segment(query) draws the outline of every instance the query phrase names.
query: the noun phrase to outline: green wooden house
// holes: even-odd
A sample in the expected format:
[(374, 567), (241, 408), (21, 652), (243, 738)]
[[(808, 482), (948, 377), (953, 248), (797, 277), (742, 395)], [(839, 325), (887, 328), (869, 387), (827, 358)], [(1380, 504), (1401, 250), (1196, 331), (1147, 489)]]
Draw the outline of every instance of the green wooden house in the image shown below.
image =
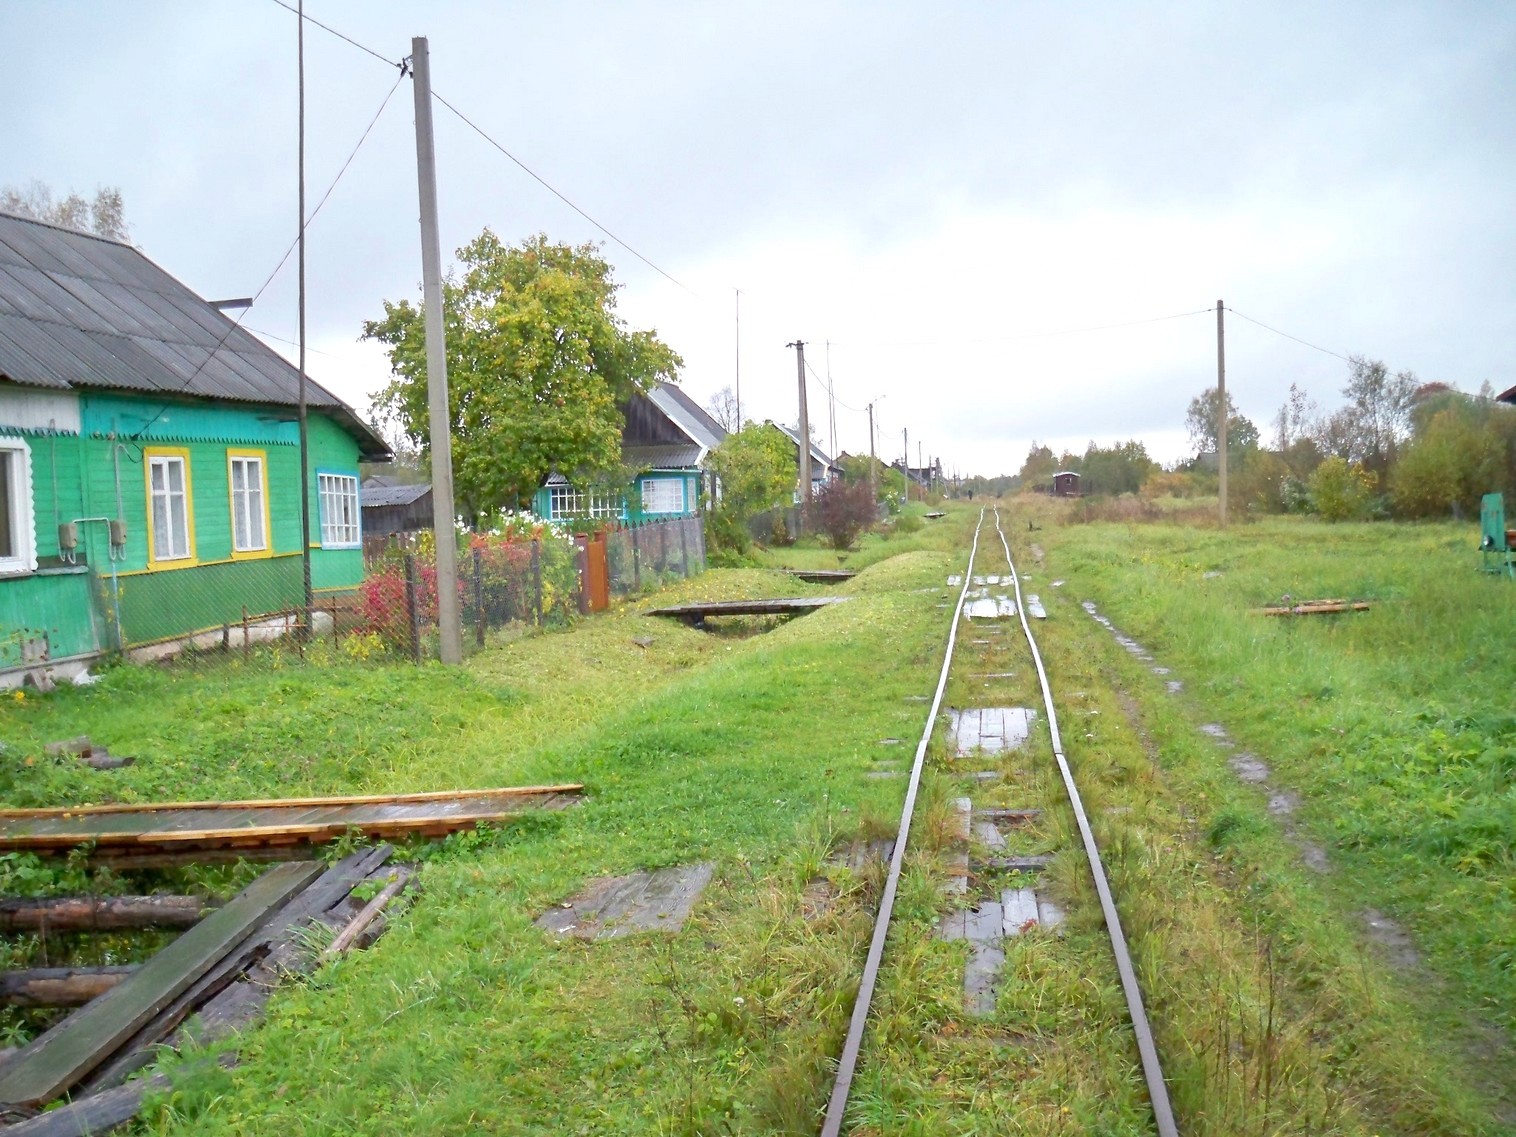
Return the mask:
[(626, 489), (608, 493), (580, 486), (562, 473), (551, 474), (533, 498), (533, 513), (547, 520), (606, 519), (632, 523), (695, 515), (711, 501), (711, 475), (707, 465), (707, 458), (728, 433), (680, 387), (662, 382), (646, 393), (634, 395), (623, 407), (622, 464), (633, 474)]
[[(297, 369), (127, 244), (0, 213), (0, 686), (17, 684), (25, 672), (43, 667), (66, 676), (105, 652), (149, 653), (174, 649), (194, 637), (247, 636), (303, 602)], [(388, 459), (385, 442), (336, 396), (307, 380), (312, 586), (320, 594), (354, 589), (362, 580), (359, 461)]]

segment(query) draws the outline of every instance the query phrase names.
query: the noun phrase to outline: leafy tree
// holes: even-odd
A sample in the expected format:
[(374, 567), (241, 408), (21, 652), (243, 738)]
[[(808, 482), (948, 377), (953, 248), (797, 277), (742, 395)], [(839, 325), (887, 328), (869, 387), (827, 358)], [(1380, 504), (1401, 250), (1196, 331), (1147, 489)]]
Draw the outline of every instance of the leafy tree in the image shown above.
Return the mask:
[[(1219, 394), (1213, 385), (1191, 400), (1186, 415), (1186, 428), (1198, 454), (1217, 452), (1219, 437), (1217, 430)], [(1230, 393), (1226, 394), (1227, 428), (1227, 440), (1229, 452), (1240, 453), (1258, 448), (1260, 436), (1257, 427), (1248, 419), (1238, 413)]]
[(1033, 487), (1042, 482), (1050, 481), (1053, 474), (1058, 468), (1056, 458), (1051, 448), (1034, 441), (1019, 471), (1020, 484), (1024, 487)]
[[(620, 408), (635, 390), (648, 390), (658, 381), (675, 381), (682, 360), (650, 331), (631, 331), (617, 315), (612, 270), (593, 243), (576, 247), (550, 243), (542, 233), (510, 247), (488, 229), (457, 253), (462, 268), (443, 283), (455, 479), (461, 512), (473, 518), (526, 504), (548, 474), (558, 471), (583, 488), (621, 483), (620, 442), (624, 419)], [(384, 303), (384, 319), (364, 323), (364, 337), (386, 345), (394, 379), (375, 397), (376, 408), (425, 453), (430, 454), (423, 308), (403, 300)]]
[(708, 461), (719, 481), (720, 499), (712, 519), (711, 542), (720, 547), (745, 550), (748, 544), (747, 521), (755, 515), (791, 502), (795, 486), (794, 446), (772, 423), (750, 425), (728, 436), (710, 455)]
[(1310, 480), (1310, 492), (1315, 511), (1327, 520), (1335, 522), (1363, 516), (1367, 511), (1374, 488), (1374, 478), (1360, 466), (1351, 464), (1341, 457), (1334, 455), (1325, 459), (1317, 468)]
[(1369, 360), (1361, 356), (1350, 356), (1350, 378), (1342, 393), (1347, 397), (1355, 435), (1353, 457), (1378, 477), (1381, 485), (1396, 456), (1396, 447), (1408, 434), (1413, 397), (1419, 385), (1414, 373), (1403, 371), (1392, 375), (1383, 362)]
[(1107, 448), (1099, 448), (1092, 440), (1080, 462), (1083, 491), (1087, 494), (1118, 494), (1138, 492), (1149, 475), (1158, 466), (1149, 457), (1143, 443), (1134, 440)]
[(1451, 513), (1456, 517), (1477, 511), (1481, 494), (1506, 488), (1509, 483), (1506, 458), (1507, 446), (1499, 427), (1505, 424), (1499, 421), (1510, 416), (1504, 407), (1449, 391), (1438, 394), (1430, 418), (1417, 411), (1418, 424), (1414, 439), (1404, 447), (1390, 472), (1389, 485), (1396, 514), (1405, 517), (1432, 517)]
[(6, 212), (121, 241), (129, 240), (129, 231), (124, 218), (124, 207), (121, 191), (114, 187), (100, 187), (91, 202), (73, 190), (63, 199), (54, 200), (51, 188), (41, 181), (33, 181), (23, 189), (11, 186), (0, 189), (0, 211)]

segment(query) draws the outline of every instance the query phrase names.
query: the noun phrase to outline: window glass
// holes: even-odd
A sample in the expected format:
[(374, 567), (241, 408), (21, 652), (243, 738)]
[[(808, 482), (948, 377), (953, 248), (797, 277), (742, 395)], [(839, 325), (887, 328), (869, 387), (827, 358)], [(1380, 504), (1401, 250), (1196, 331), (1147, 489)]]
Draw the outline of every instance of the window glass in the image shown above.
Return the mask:
[(661, 479), (644, 479), (642, 483), (643, 510), (647, 513), (681, 513), (685, 510), (684, 499), (684, 482), (682, 478), (665, 478)]
[(230, 461), (234, 548), (236, 552), (258, 551), (267, 547), (264, 530), (263, 473), (262, 459), (256, 457), (234, 456)]
[(12, 487), (20, 483), (20, 479), (13, 474), (12, 467), (19, 457), (16, 451), (4, 450), (0, 452), (0, 558), (10, 558), (16, 556), (16, 543), (14, 533), (17, 523), (15, 515), (17, 511), (12, 500), (13, 491)]
[(356, 476), (329, 474), (318, 474), (323, 546), (352, 546), (360, 543), (358, 484)]
[(149, 472), (151, 520), (153, 536), (153, 561), (184, 559), (191, 557), (185, 461), (181, 456), (159, 456), (149, 457)]

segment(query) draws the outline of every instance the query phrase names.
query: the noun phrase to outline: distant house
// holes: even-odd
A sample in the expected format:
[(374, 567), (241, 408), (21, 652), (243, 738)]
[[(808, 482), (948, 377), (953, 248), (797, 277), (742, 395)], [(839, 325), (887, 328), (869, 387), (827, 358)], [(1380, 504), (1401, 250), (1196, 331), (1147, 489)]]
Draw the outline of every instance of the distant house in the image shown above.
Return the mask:
[(1082, 496), (1081, 477), (1079, 473), (1071, 471), (1054, 472), (1052, 486), (1052, 495), (1060, 497), (1077, 497)]
[[(843, 470), (834, 460), (830, 458), (814, 442), (810, 444), (811, 479), (813, 496), (824, 484), (843, 477)], [(798, 483), (798, 470), (800, 439), (798, 431), (779, 424), (770, 424), (775, 426), (788, 440), (794, 449), (797, 466), (797, 485), (794, 495), (794, 501), (798, 503), (800, 499)]]
[(162, 645), (303, 602), (300, 490), (303, 475), (311, 504), (311, 574), (317, 592), (352, 590), (362, 579), (359, 461), (390, 459), (388, 446), (351, 408), (317, 383), (307, 381), (309, 467), (300, 470), (297, 413), (299, 375), (295, 368), (128, 244), (0, 213), (0, 686), (17, 684), (24, 672), (46, 664), (66, 674), (105, 651)]
[(910, 467), (899, 462), (892, 463), (892, 467), (897, 470), (903, 470), (909, 480), (924, 490), (933, 491), (942, 488), (944, 480), (940, 459), (934, 459), (929, 465), (922, 467)]
[(1516, 405), (1516, 385), (1496, 395), (1496, 401)]
[(391, 477), (380, 475), (364, 479), (359, 491), (363, 532), (366, 542), (395, 534), (433, 529), (432, 486), (428, 483), (403, 483)]
[(589, 517), (636, 522), (695, 514), (711, 499), (711, 476), (706, 459), (727, 436), (727, 432), (677, 385), (661, 383), (648, 392), (635, 394), (622, 408), (625, 420), (622, 438), (622, 462), (633, 474), (625, 491), (606, 492), (580, 487), (562, 473), (551, 474), (533, 498), (533, 513), (550, 520)]

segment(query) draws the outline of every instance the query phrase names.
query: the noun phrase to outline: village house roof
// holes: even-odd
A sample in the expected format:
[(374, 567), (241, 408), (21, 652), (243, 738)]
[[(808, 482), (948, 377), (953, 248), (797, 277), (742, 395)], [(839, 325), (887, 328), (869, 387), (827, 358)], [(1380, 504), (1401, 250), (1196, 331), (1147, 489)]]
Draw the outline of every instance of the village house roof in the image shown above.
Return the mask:
[(360, 502), (362, 507), (377, 507), (403, 505), (408, 505), (429, 494), (432, 488), (429, 483), (415, 483), (411, 484), (370, 486), (367, 481), (360, 487)]
[[(90, 388), (132, 392), (146, 396), (194, 397), (264, 405), (297, 406), (299, 370), (127, 243), (0, 212), (0, 378), (25, 386), (64, 390)], [(357, 441), (364, 458), (390, 458), (390, 447), (350, 406), (307, 376), (306, 405), (338, 421)]]

